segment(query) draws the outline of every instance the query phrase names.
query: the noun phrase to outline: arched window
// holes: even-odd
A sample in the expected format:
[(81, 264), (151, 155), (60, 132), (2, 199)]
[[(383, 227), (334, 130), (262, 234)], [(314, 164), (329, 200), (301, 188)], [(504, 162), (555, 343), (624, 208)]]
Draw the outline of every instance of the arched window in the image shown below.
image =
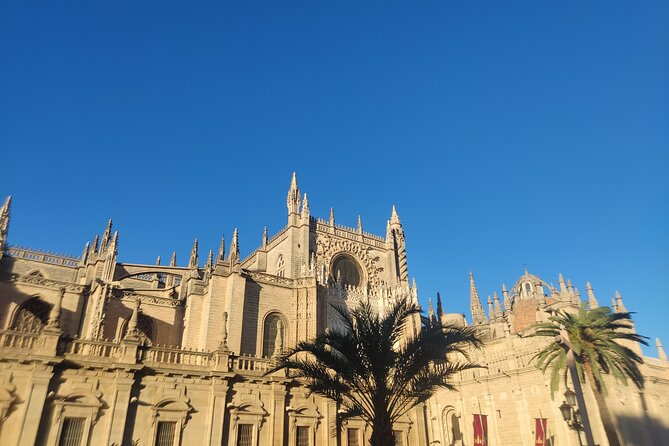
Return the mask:
[(442, 416), (442, 421), (445, 435), (444, 444), (451, 446), (462, 444), (462, 435), (459, 424), (459, 418), (452, 406), (445, 409)]
[(41, 328), (47, 323), (51, 309), (51, 305), (37, 297), (34, 297), (23, 303), (16, 312), (11, 325), (11, 329), (26, 332), (36, 333), (40, 332)]
[(361, 285), (361, 277), (360, 270), (356, 261), (351, 257), (347, 255), (339, 255), (333, 263), (332, 271), (334, 279), (342, 282), (346, 285), (356, 286), (357, 287)]
[[(156, 339), (155, 334), (154, 324), (152, 318), (141, 313), (138, 316), (137, 324), (137, 328), (139, 332), (139, 336), (141, 340), (145, 343), (150, 345), (155, 343)], [(123, 339), (127, 332), (128, 325), (128, 321), (126, 320), (122, 328), (120, 338)]]
[[(285, 337), (285, 327), (281, 318), (278, 313), (272, 313), (266, 317), (263, 330), (263, 350), (262, 357), (272, 357), (274, 354), (277, 346), (283, 346)], [(277, 337), (281, 337), (278, 340)]]
[(280, 254), (277, 259), (276, 274), (277, 276), (284, 277), (285, 275), (285, 262), (283, 257), (284, 256)]

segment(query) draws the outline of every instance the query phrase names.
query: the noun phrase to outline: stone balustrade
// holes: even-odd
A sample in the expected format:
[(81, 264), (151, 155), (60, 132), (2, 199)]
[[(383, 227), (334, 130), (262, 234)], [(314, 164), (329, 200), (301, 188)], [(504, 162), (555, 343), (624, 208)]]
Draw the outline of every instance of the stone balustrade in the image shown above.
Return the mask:
[(0, 347), (16, 350), (30, 350), (34, 348), (39, 335), (35, 333), (30, 333), (11, 330), (0, 331)]

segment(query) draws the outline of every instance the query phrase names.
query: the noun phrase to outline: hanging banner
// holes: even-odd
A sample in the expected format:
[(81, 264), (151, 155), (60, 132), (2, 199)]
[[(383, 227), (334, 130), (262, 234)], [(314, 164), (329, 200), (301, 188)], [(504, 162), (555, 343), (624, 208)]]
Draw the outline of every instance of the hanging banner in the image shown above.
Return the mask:
[(474, 446), (488, 446), (487, 429), (487, 415), (478, 414), (474, 414), (473, 428), (474, 432)]
[(546, 436), (547, 424), (547, 419), (543, 418), (535, 418), (535, 446), (546, 446), (546, 442), (547, 434)]

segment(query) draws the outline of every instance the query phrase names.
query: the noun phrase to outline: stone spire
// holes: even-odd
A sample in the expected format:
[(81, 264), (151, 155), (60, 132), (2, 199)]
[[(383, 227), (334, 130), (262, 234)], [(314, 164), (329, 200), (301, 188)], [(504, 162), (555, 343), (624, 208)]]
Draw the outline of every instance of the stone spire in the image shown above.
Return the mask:
[(431, 298), (428, 298), (428, 318), (430, 325), (434, 325), (435, 321), (435, 314), (434, 312)]
[(667, 356), (663, 348), (663, 346), (659, 338), (656, 337), (655, 343), (658, 351), (658, 358), (662, 360), (667, 361)]
[(403, 229), (395, 206), (393, 204), (390, 222), (390, 227), (394, 240), (394, 247), (396, 248), (397, 264), (399, 268), (398, 273), (400, 281), (408, 281), (408, 272), (405, 241)]
[[(90, 242), (87, 242), (82, 253), (81, 258), (80, 256), (79, 266), (84, 266), (88, 260), (90, 248)], [(0, 251), (0, 260), (2, 257), (2, 251)]]
[(503, 284), (502, 287), (502, 292), (504, 303), (505, 311), (510, 312), (512, 308), (512, 300), (510, 295), (505, 284)]
[(469, 275), (470, 279), (470, 308), (474, 325), (475, 324), (482, 324), (487, 322), (487, 321), (477, 289), (475, 282), (473, 273), (470, 271)]
[(441, 297), (439, 292), (437, 292), (437, 307), (436, 311), (437, 313), (437, 317), (438, 317), (440, 321), (443, 316), (444, 315), (442, 302)]
[(616, 311), (619, 312), (628, 312), (624, 304), (621, 296), (618, 290), (615, 291)]
[(219, 247), (217, 258), (217, 263), (223, 262), (225, 259), (225, 240), (223, 236), (222, 235), (221, 240)]
[(112, 224), (112, 219), (109, 219), (105, 230), (101, 239), (100, 246), (100, 250), (101, 252), (105, 251), (109, 244), (111, 239), (111, 233), (113, 222)]
[(94, 238), (93, 242), (91, 246), (91, 254), (97, 253), (99, 248), (99, 235), (96, 234)]
[[(262, 235), (262, 247), (263, 249), (267, 248), (267, 240), (268, 242), (267, 235), (267, 227), (266, 225), (264, 230), (263, 228)], [(305, 194), (304, 194), (305, 196), (307, 195)]]
[(308, 222), (310, 215), (310, 211), (307, 194), (305, 192), (304, 197), (302, 204), (301, 215), (302, 220), (306, 220)]
[(291, 216), (295, 216), (299, 215), (300, 199), (300, 193), (297, 182), (296, 174), (297, 173), (293, 172), (289, 190), (287, 196), (287, 205), (289, 218)]
[(330, 208), (329, 217), (329, 222), (330, 226), (334, 226), (335, 222), (335, 217), (333, 207)]
[(357, 226), (357, 232), (360, 234), (364, 233), (363, 232), (363, 228), (362, 224), (361, 217), (362, 216), (358, 215)]
[(493, 320), (495, 316), (494, 313), (492, 297), (489, 295), (488, 294), (487, 303), (488, 311), (488, 315), (489, 319)]
[(198, 242), (197, 237), (194, 241), (189, 260), (189, 268), (197, 268), (198, 266)]
[(493, 296), (494, 308), (494, 314), (496, 319), (502, 317), (503, 313), (502, 307), (497, 292), (494, 292)]
[(566, 295), (567, 291), (567, 288), (563, 277), (561, 273), (560, 272), (558, 279), (559, 287), (561, 296)]
[(10, 218), (11, 196), (8, 196), (0, 209), (0, 259), (2, 259), (4, 255), (4, 252), (7, 246), (8, 230), (9, 226)]
[(154, 265), (159, 266), (161, 265), (161, 257), (160, 255), (157, 257), (156, 264)]
[(588, 280), (586, 283), (586, 290), (588, 297), (588, 301), (589, 307), (591, 310), (600, 307), (596, 298), (590, 282)]
[(205, 267), (205, 268), (207, 271), (211, 271), (213, 268), (213, 251), (211, 250), (210, 249)]
[(233, 265), (235, 262), (239, 261), (239, 256), (238, 235), (238, 231), (236, 227), (234, 230), (230, 247), (229, 260), (230, 265)]
[(176, 266), (176, 252), (173, 252), (171, 256), (171, 257), (170, 261), (169, 266), (173, 267)]

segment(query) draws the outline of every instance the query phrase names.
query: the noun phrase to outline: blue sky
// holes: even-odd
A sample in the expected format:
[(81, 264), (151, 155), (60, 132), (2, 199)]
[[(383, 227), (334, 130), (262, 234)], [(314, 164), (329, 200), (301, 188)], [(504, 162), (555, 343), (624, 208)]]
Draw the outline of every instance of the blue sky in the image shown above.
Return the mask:
[(423, 302), (440, 289), (448, 311), (468, 313), (468, 271), (473, 270), (483, 297), (516, 281), (526, 263), (530, 271), (553, 283), (560, 271), (585, 293), (585, 280), (590, 280), (601, 302), (608, 302), (617, 288), (636, 317), (639, 332), (669, 342), (666, 305), (669, 279), (669, 4), (658, 2), (277, 2), (35, 2), (4, 2), (0, 12), (0, 145), (3, 163), (0, 194), (14, 196), (10, 243), (79, 255), (85, 243), (112, 217), (120, 234), (120, 261), (150, 262), (175, 250), (183, 263), (196, 236), (203, 251), (216, 248), (220, 236), (239, 226), (242, 257), (258, 245), (265, 224), (274, 233), (286, 223), (285, 197), (291, 172), (296, 169), (301, 189), (309, 194), (312, 214), (325, 217), (333, 205), (338, 223), (354, 226), (360, 213), (365, 229), (383, 235), (392, 204), (396, 204), (407, 234), (410, 274), (416, 278)]

